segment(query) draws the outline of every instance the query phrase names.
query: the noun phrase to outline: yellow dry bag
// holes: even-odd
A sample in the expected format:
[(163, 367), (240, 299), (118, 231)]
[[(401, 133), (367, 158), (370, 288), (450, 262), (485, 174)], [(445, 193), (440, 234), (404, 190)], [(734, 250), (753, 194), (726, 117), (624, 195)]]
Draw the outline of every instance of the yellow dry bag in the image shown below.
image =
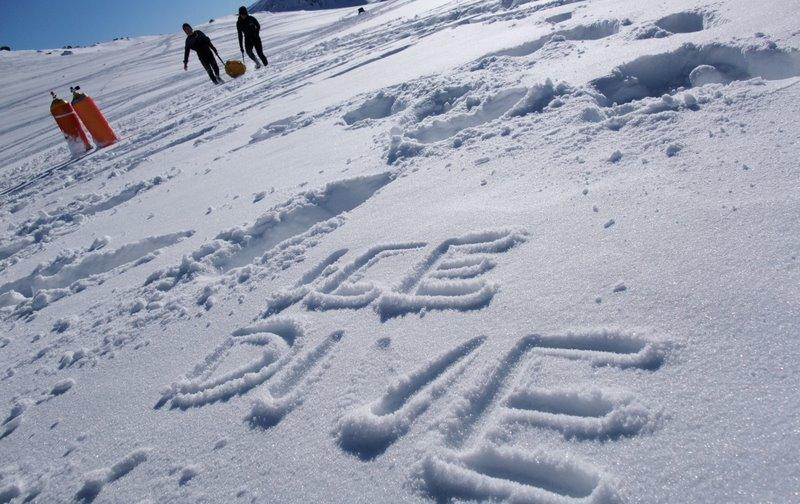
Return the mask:
[(246, 72), (246, 67), (243, 62), (236, 60), (229, 60), (224, 64), (225, 72), (232, 78), (236, 78), (242, 75)]

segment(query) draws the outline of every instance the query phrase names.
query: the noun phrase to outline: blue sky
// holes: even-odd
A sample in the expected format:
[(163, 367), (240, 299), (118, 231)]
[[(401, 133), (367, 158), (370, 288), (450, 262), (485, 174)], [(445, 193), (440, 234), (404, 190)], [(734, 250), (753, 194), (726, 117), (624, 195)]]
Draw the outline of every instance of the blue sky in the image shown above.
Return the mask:
[(146, 35), (179, 32), (183, 22), (196, 23), (206, 22), (211, 18), (234, 14), (240, 5), (251, 5), (251, 0), (25, 0), (0, 0), (0, 46), (7, 45), (15, 49), (33, 49), (58, 48), (67, 45), (86, 45), (111, 40), (117, 37)]

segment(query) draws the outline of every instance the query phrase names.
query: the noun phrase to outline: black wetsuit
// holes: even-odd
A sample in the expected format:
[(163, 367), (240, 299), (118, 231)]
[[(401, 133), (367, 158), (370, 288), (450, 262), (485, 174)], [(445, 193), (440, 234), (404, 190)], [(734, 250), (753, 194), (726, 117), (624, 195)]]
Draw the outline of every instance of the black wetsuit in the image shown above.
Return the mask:
[(220, 75), (220, 71), (213, 54), (218, 52), (211, 41), (203, 32), (196, 30), (192, 34), (187, 36), (185, 45), (184, 64), (188, 63), (189, 54), (190, 50), (194, 50), (197, 54), (199, 60), (208, 73), (210, 78), (214, 83), (218, 82)]
[[(245, 18), (239, 18), (237, 21), (237, 28), (240, 50), (243, 54), (246, 51), (249, 57), (258, 64), (258, 61), (253, 51), (255, 49), (264, 66), (268, 65), (267, 59), (263, 52), (262, 44), (260, 36), (260, 25), (255, 17), (249, 15)], [(244, 39), (244, 47), (243, 44), (243, 37)]]

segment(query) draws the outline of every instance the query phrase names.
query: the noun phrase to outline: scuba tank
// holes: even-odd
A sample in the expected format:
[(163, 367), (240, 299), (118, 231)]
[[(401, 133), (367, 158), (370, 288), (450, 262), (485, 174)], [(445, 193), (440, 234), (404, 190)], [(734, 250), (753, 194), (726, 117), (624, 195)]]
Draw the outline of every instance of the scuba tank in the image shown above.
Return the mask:
[(51, 91), (53, 99), (50, 109), (51, 113), (64, 136), (71, 153), (75, 156), (83, 154), (90, 150), (92, 147), (82, 126), (78, 115), (70, 103), (57, 97), (55, 93)]
[(72, 106), (79, 117), (91, 135), (96, 145), (101, 148), (115, 143), (118, 139), (115, 133), (94, 100), (81, 91), (80, 86), (70, 87), (70, 91), (73, 93)]

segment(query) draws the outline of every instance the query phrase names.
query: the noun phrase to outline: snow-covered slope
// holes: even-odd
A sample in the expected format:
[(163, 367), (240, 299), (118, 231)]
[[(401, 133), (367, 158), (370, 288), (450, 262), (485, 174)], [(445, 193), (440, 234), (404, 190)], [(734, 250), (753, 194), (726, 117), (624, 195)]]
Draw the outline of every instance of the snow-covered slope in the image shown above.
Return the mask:
[[(497, 1), (397, 0), (370, 5), (366, 16), (351, 9), (259, 15), (270, 66), (215, 88), (192, 56), (189, 73), (182, 72), (182, 33), (114, 42), (65, 54), (27, 51), (0, 54), (3, 124), (0, 128), (0, 502), (366, 502), (499, 501), (553, 503), (654, 502), (797, 502), (799, 498), (800, 228), (798, 118), (800, 114), (800, 25), (797, 1), (691, 0)], [(122, 138), (118, 144), (73, 161), (48, 112), (50, 89), (63, 94), (76, 83), (97, 100)], [(228, 58), (238, 55), (233, 16), (201, 27)]]
[(369, 2), (366, 0), (258, 0), (249, 7), (249, 12), (283, 12), (305, 10), (332, 9), (365, 5)]

